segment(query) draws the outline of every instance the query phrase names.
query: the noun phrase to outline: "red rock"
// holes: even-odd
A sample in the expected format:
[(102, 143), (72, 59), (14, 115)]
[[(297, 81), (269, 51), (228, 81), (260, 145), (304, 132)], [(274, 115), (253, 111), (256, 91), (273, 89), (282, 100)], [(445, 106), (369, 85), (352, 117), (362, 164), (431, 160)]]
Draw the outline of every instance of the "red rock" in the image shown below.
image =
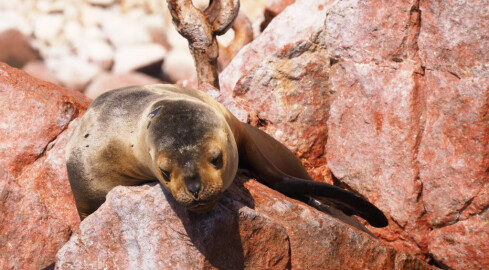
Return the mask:
[(258, 24), (259, 22), (259, 28), (260, 32), (263, 32), (271, 21), (287, 7), (292, 4), (297, 0), (270, 0), (264, 10), (263, 14), (259, 19), (254, 22), (254, 24)]
[(328, 85), (329, 73), (329, 59), (319, 37), (322, 30), (326, 13), (324, 9), (329, 3), (325, 1), (296, 1), (272, 20), (270, 24), (261, 35), (242, 49), (220, 76), (221, 94), (217, 99), (227, 106), (239, 119), (260, 127), (296, 153), (314, 178), (321, 181), (333, 182), (326, 163), (324, 147), (326, 143), (327, 135), (326, 121), (328, 117), (329, 97)]
[(343, 61), (333, 66), (331, 77), (331, 90), (336, 93), (333, 97), (328, 124), (328, 133), (327, 154), (328, 164), (335, 176), (354, 190), (358, 190), (372, 202), (390, 215), (393, 220), (403, 228), (409, 221), (420, 216), (423, 210), (417, 200), (422, 187), (419, 181), (416, 168), (412, 166), (416, 156), (415, 148), (417, 144), (419, 129), (415, 110), (418, 101), (415, 69), (415, 62), (406, 62), (401, 65), (396, 64), (389, 66), (379, 67), (374, 64), (358, 64), (350, 62)]
[(19, 176), (23, 169), (38, 159), (45, 152), (47, 145), (55, 139), (62, 131), (66, 129), (70, 121), (76, 117), (88, 107), (89, 100), (79, 93), (64, 89), (50, 83), (41, 81), (29, 76), (25, 72), (10, 67), (0, 62), (0, 117), (2, 121), (0, 128), (0, 165), (15, 177)]
[[(446, 72), (433, 70), (426, 73), (426, 100), (424, 116), (424, 127), (423, 136), (419, 146), (419, 164), (420, 174), (424, 187), (422, 199), (426, 212), (426, 217), (430, 225), (437, 226), (452, 223), (464, 218), (463, 213), (467, 207), (471, 205), (475, 198), (482, 199), (481, 193), (487, 188), (483, 187), (489, 183), (489, 144), (489, 117), (487, 113), (489, 109), (489, 77), (469, 77), (459, 78)], [(481, 203), (487, 207), (489, 203), (489, 197), (486, 196)], [(475, 212), (480, 214), (480, 210)]]
[(159, 185), (134, 187), (117, 187), (108, 194), (107, 201), (98, 210), (83, 221), (78, 232), (72, 238), (57, 254), (56, 269), (117, 268), (140, 269), (325, 269), (343, 269), (347, 268), (368, 269), (431, 269), (426, 264), (381, 243), (373, 238), (305, 205), (296, 202), (254, 181), (239, 176), (216, 207), (207, 214), (192, 214), (177, 204), (167, 192), (163, 192)]
[(325, 44), (328, 49), (330, 56), (334, 59), (351, 60), (355, 62), (369, 62), (378, 63), (384, 61), (389, 61), (400, 62), (406, 58), (410, 59), (416, 56), (417, 50), (416, 38), (419, 33), (419, 10), (418, 12), (419, 0), (398, 1), (389, 3), (387, 8), (384, 3), (372, 0), (370, 1), (343, 1), (334, 3), (327, 11), (327, 17), (325, 23)]
[(274, 17), (279, 14), (287, 7), (292, 4), (296, 2), (296, 0), (270, 0), (265, 8), (265, 12), (269, 12), (273, 14), (275, 16)]
[[(328, 165), (340, 182), (363, 194), (388, 214), (393, 221), (387, 230), (374, 230), (384, 239), (399, 247), (433, 258), (435, 264), (456, 269), (489, 267), (485, 259), (472, 249), (488, 249), (482, 243), (488, 242), (486, 225), (487, 219), (483, 214), (489, 205), (489, 197), (486, 192), (489, 181), (489, 133), (488, 102), (489, 98), (488, 59), (482, 48), (488, 47), (488, 40), (479, 38), (487, 32), (487, 18), (483, 16), (484, 4), (468, 6), (451, 1), (440, 3), (429, 1), (409, 1), (391, 3), (388, 9), (380, 8), (378, 1), (340, 1), (330, 7), (325, 24), (325, 43), (334, 63), (330, 77), (331, 89), (334, 93), (329, 113), (327, 153)], [(454, 228), (470, 228), (476, 236), (458, 235)], [(440, 237), (443, 232), (454, 234), (449, 237)]]
[[(483, 215), (489, 205), (489, 115), (489, 81), (487, 48), (489, 40), (485, 38), (488, 22), (483, 4), (466, 5), (455, 1), (435, 2), (411, 0), (389, 3), (388, 7), (378, 1), (344, 1), (304, 3), (297, 1), (277, 16), (256, 40), (241, 50), (221, 76), (221, 95), (217, 97), (243, 120), (259, 125), (271, 135), (284, 143), (299, 156), (316, 179), (331, 177), (329, 170), (338, 179), (337, 183), (362, 194), (387, 213), (391, 221), (387, 229), (372, 229), (384, 240), (403, 250), (417, 253), (419, 257), (439, 265), (457, 269), (468, 267), (488, 268), (486, 259), (469, 250), (485, 247), (475, 242), (477, 237), (439, 238), (444, 228), (457, 228), (458, 222), (476, 229), (480, 242), (488, 242), (483, 226), (487, 220)], [(324, 21), (324, 26), (299, 19), (301, 12), (316, 21)], [(298, 49), (308, 42), (316, 49)], [(307, 64), (317, 64), (323, 68), (314, 69)], [(314, 98), (315, 104), (309, 101), (309, 92)], [(296, 106), (299, 117), (293, 118)], [(318, 84), (307, 85), (309, 80)]]
[(26, 64), (31, 61), (40, 60), (40, 54), (32, 48), (29, 41), (27, 37), (18, 30), (16, 29), (9, 29), (4, 31), (0, 32), (0, 48), (2, 48), (0, 51), (0, 62), (4, 62), (14, 67), (21, 68)]
[(481, 78), (487, 78), (487, 66), (489, 62), (489, 54), (487, 53), (489, 45), (489, 40), (487, 34), (489, 27), (489, 19), (487, 15), (487, 2), (481, 1), (476, 1), (468, 5), (462, 2), (451, 0), (441, 2), (433, 1), (421, 1), (421, 11), (422, 19), (421, 30), (419, 34), (419, 40), (420, 54), (424, 66), (429, 70), (431, 69), (442, 70), (452, 73), (459, 77), (471, 76)]
[(52, 84), (40, 81), (29, 76), (24, 72), (0, 63), (0, 117), (3, 121), (0, 127), (0, 200), (0, 269), (41, 269), (51, 264), (57, 251), (69, 238), (73, 230), (79, 222), (65, 167), (64, 149), (69, 135), (75, 126), (69, 124), (72, 119), (83, 112), (90, 101), (78, 93), (58, 87)]
[(314, 1), (314, 4), (307, 0), (298, 0), (273, 20), (261, 35), (257, 37), (254, 41), (246, 46), (235, 56), (233, 60), (220, 75), (221, 92), (230, 95), (238, 80), (256, 66), (262, 62), (264, 58), (280, 50), (286, 45), (309, 39), (314, 33), (319, 32), (322, 28), (325, 14), (324, 7), (329, 1), (325, 0)]
[(307, 40), (286, 46), (279, 52), (264, 59), (262, 63), (256, 66), (238, 81), (234, 89), (234, 100), (249, 114), (247, 122), (260, 127), (296, 153), (313, 175), (316, 180), (322, 180), (332, 182), (330, 174), (325, 174), (316, 168), (323, 166), (323, 170), (327, 170), (325, 155), (325, 146), (327, 138), (327, 132), (326, 123), (328, 118), (329, 96), (328, 86), (329, 74), (329, 60), (326, 56), (326, 50), (310, 41)]
[(432, 240), (428, 247), (431, 254), (434, 254), (436, 260), (443, 261), (444, 265), (452, 267), (456, 265), (456, 269), (485, 269), (489, 262), (489, 242), (482, 239), (489, 239), (489, 219), (488, 210), (479, 215), (475, 215), (467, 219), (431, 232), (430, 237)]
[[(141, 269), (235, 269), (243, 267), (257, 269), (285, 269), (290, 259), (288, 241), (284, 228), (279, 226), (274, 222), (256, 213), (235, 199), (227, 198), (208, 214), (193, 214), (188, 212), (174, 201), (169, 193), (163, 193), (160, 185), (147, 185), (139, 187), (117, 187), (108, 194), (106, 202), (96, 212), (85, 219), (80, 226), (80, 230), (59, 252), (57, 256), (56, 269), (114, 268)], [(239, 196), (242, 190), (233, 190)], [(246, 199), (253, 201), (247, 194)]]

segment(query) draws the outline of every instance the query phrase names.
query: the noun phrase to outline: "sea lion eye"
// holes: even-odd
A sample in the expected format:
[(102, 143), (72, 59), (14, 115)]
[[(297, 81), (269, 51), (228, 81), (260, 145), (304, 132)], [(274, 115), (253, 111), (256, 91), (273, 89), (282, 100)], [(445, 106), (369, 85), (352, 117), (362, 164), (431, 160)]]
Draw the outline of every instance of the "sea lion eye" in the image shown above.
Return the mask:
[(216, 169), (221, 169), (223, 165), (223, 156), (221, 151), (219, 154), (211, 159), (210, 162)]
[(161, 169), (161, 172), (165, 181), (168, 182), (171, 180), (171, 172), (163, 169)]

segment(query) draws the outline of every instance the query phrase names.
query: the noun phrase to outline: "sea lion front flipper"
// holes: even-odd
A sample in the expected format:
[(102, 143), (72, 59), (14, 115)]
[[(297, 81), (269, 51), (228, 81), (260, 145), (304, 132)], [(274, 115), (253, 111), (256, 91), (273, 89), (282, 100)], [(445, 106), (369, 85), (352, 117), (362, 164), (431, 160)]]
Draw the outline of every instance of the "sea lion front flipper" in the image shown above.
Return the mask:
[(246, 133), (239, 145), (240, 165), (248, 168), (256, 174), (267, 185), (283, 194), (298, 198), (299, 197), (317, 198), (319, 202), (327, 204), (340, 210), (349, 215), (355, 214), (367, 220), (372, 226), (379, 227), (383, 227), (387, 226), (388, 222), (384, 214), (376, 207), (365, 199), (353, 193), (338, 187), (324, 183), (313, 181), (297, 157), (283, 145), (264, 132), (245, 123), (243, 126)]

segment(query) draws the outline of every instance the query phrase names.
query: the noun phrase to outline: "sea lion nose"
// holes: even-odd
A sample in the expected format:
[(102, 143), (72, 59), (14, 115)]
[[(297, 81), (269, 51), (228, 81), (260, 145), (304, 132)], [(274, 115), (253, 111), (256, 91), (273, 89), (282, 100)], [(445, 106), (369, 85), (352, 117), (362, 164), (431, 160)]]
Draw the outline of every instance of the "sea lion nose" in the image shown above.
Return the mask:
[(201, 189), (201, 185), (200, 181), (192, 181), (192, 182), (186, 185), (187, 189), (194, 197), (194, 198), (198, 198), (199, 193)]
[(187, 190), (195, 197), (193, 198), (198, 198), (202, 185), (201, 184), (201, 179), (198, 171), (198, 167), (195, 163), (188, 161), (184, 164), (184, 179), (186, 186)]

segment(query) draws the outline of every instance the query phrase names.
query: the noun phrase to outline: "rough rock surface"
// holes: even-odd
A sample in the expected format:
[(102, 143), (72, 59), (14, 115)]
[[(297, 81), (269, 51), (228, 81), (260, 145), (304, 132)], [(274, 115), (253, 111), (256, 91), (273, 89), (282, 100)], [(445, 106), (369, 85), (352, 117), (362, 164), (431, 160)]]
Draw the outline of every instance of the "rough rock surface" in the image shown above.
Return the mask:
[(51, 264), (57, 251), (69, 238), (73, 229), (78, 226), (79, 222), (65, 167), (64, 149), (71, 129), (70, 121), (82, 113), (88, 106), (89, 100), (78, 93), (61, 88), (52, 84), (34, 79), (24, 72), (0, 63), (0, 145), (0, 269), (41, 269)]
[[(335, 183), (362, 194), (388, 214), (391, 223), (387, 229), (373, 229), (381, 239), (407, 251), (418, 253), (420, 257), (440, 267), (459, 269), (488, 269), (489, 232), (487, 211), (489, 203), (489, 78), (487, 1), (482, 1), (469, 5), (456, 1), (400, 1), (387, 4), (379, 1), (296, 1), (275, 18), (258, 38), (244, 48), (221, 74), (221, 94), (218, 98), (243, 120), (261, 127), (286, 145), (300, 157), (316, 179), (328, 180), (331, 170)], [(316, 63), (322, 67), (315, 68), (305, 63)], [(307, 132), (306, 125), (310, 126), (312, 134)], [(307, 85), (310, 80), (318, 84)], [(301, 145), (312, 147), (309, 151)]]
[(311, 269), (346, 269), (431, 269), (428, 265), (403, 253), (397, 253), (393, 248), (383, 245), (379, 241), (303, 204), (294, 201), (246, 177), (238, 177), (219, 203), (210, 213), (203, 215), (190, 213), (175, 202), (169, 194), (158, 185), (147, 185), (139, 187), (117, 187), (108, 194), (107, 201), (97, 211), (82, 222), (80, 229), (57, 254), (56, 269), (118, 268), (131, 269)]
[[(397, 2), (387, 10), (378, 8), (375, 1), (343, 1), (330, 9), (325, 24), (326, 45), (330, 51), (330, 57), (339, 62), (332, 67), (331, 84), (334, 93), (328, 123), (328, 164), (332, 172), (346, 185), (365, 194), (382, 209), (388, 212), (393, 222), (389, 231), (380, 232), (382, 237), (398, 246), (433, 257), (440, 266), (456, 268), (487, 268), (489, 263), (478, 253), (488, 249), (489, 234), (485, 212), (489, 204), (487, 192), (489, 159), (489, 119), (487, 114), (489, 107), (488, 59), (481, 49), (489, 45), (489, 39), (478, 38), (489, 29), (489, 20), (471, 7), (448, 0), (440, 4), (425, 1), (420, 7), (417, 1)], [(473, 232), (477, 237), (459, 233), (464, 230)], [(440, 237), (443, 233), (449, 233), (451, 237)]]
[(221, 96), (217, 98), (223, 103), (241, 120), (263, 128), (267, 132), (295, 152), (315, 179), (332, 183), (331, 175), (326, 165), (325, 150), (327, 135), (326, 123), (328, 118), (329, 96), (328, 86), (329, 72), (329, 61), (326, 48), (322, 45), (320, 36), (326, 15), (325, 8), (328, 1), (316, 1), (312, 2), (303, 0), (296, 2), (288, 7), (268, 25), (264, 32), (251, 43), (244, 47), (220, 75), (221, 85)]
[(261, 35), (256, 38), (253, 42), (244, 47), (235, 57), (235, 58), (220, 75), (221, 90), (225, 93), (231, 93), (239, 79), (263, 60), (263, 58), (280, 50), (286, 45), (300, 41), (309, 39), (313, 33), (319, 32), (323, 25), (325, 15), (324, 6), (328, 1), (324, 0), (315, 1), (313, 2), (302, 0), (295, 3), (284, 10), (281, 15), (272, 21)]

